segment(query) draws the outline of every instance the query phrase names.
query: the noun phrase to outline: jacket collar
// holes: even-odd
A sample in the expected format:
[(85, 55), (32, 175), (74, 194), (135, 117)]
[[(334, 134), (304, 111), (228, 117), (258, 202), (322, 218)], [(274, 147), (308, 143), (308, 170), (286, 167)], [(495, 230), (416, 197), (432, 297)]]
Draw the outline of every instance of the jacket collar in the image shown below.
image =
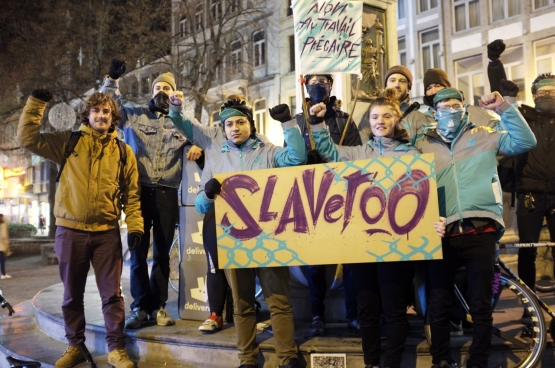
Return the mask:
[(108, 141), (117, 138), (118, 136), (117, 130), (115, 128), (112, 132), (102, 133), (101, 133), (95, 130), (91, 127), (89, 125), (81, 124), (79, 128), (79, 130), (82, 134), (90, 136), (91, 138), (95, 140)]

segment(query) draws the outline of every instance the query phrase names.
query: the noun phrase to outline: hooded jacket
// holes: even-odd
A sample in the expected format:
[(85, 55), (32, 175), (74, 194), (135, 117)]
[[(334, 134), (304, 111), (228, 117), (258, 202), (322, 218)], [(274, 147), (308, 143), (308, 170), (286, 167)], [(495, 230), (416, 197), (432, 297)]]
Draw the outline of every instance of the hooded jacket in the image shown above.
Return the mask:
[(370, 159), (382, 157), (397, 156), (421, 153), (412, 144), (408, 143), (405, 131), (403, 136), (389, 138), (383, 137), (378, 137), (371, 135), (370, 139), (366, 144), (351, 147), (335, 145), (331, 138), (328, 130), (324, 123), (320, 123), (312, 126), (313, 135), (317, 151), (325, 162), (333, 162), (350, 161), (364, 159)]
[(209, 127), (203, 126), (195, 119), (190, 119), (183, 110), (178, 111), (172, 106), (170, 115), (177, 129), (183, 133), (194, 144), (205, 150), (207, 158), (199, 186), (200, 190), (196, 198), (195, 204), (197, 209), (200, 213), (206, 213), (214, 209), (214, 200), (207, 197), (204, 192), (204, 185), (214, 174), (221, 173), (300, 165), (306, 163), (307, 157), (303, 139), (295, 120), (291, 120), (282, 124), (287, 148), (276, 146), (269, 142), (264, 142), (259, 138), (250, 138), (241, 145), (237, 146), (227, 139), (221, 127)]
[(123, 130), (125, 142), (131, 146), (138, 162), (140, 184), (150, 187), (162, 186), (178, 189), (181, 183), (183, 150), (186, 140), (176, 129), (169, 117), (159, 112), (152, 112), (145, 106), (124, 106), (122, 102), (119, 87), (119, 80), (105, 78), (101, 92), (111, 95), (118, 104), (123, 117), (119, 123), (119, 128)]
[[(82, 135), (74, 149), (75, 154), (68, 156), (55, 196), (54, 213), (57, 225), (79, 230), (94, 232), (119, 228), (121, 209), (119, 181), (121, 168), (119, 147), (117, 141), (117, 132), (101, 133), (86, 125), (82, 124), (79, 129)], [(41, 133), (41, 121), (47, 103), (33, 97), (29, 97), (19, 121), (17, 136), (20, 146), (59, 165), (63, 160), (65, 149), (71, 135), (71, 130)], [(123, 169), (126, 183), (126, 202), (123, 207), (129, 232), (143, 233), (143, 222), (140, 207), (137, 163), (131, 148), (126, 144), (126, 164)]]
[(498, 223), (498, 237), (502, 235), (504, 228), (502, 213), (503, 205), (501, 188), (497, 171), (497, 156), (515, 155), (532, 149), (537, 144), (533, 133), (516, 106), (505, 103), (499, 109), (502, 124), (507, 131), (496, 131), (489, 127), (475, 125), (471, 120), (473, 115), (469, 113), (469, 108), (465, 107), (467, 122), (450, 144), (443, 141), (434, 129), (430, 131), (415, 145), (424, 153), (434, 153), (440, 215), (447, 218), (447, 224), (460, 220), (470, 218), (490, 218)]

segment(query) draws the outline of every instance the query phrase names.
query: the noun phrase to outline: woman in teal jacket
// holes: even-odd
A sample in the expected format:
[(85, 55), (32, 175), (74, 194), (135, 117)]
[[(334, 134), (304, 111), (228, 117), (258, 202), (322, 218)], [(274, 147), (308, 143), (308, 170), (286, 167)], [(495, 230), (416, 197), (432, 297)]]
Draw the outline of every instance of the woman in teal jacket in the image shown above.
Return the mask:
[[(367, 368), (378, 367), (380, 362), (380, 314), (382, 310), (386, 321), (386, 353), (384, 366), (390, 368), (400, 368), (405, 342), (407, 319), (406, 311), (413, 274), (413, 268), (410, 262), (384, 262), (380, 263), (366, 263), (352, 264), (353, 276), (357, 281), (355, 291), (357, 295), (358, 315), (361, 332), (364, 361)], [(409, 141), (408, 133), (398, 126), (402, 115), (400, 111), (395, 89), (387, 89), (371, 103), (369, 110), (369, 123), (371, 130), (370, 140), (366, 144), (352, 147), (335, 145), (331, 139), (328, 130), (323, 122), (318, 122), (318, 116), (325, 114), (325, 106), (317, 106), (311, 110), (312, 118), (311, 120), (313, 135), (318, 152), (325, 162), (333, 162), (417, 154), (421, 153)], [(443, 236), (444, 224), (442, 220), (435, 225), (439, 235)]]
[[(170, 116), (176, 127), (192, 142), (205, 150), (209, 156), (202, 173), (200, 188), (195, 204), (199, 213), (206, 213), (214, 209), (214, 197), (220, 193), (221, 185), (212, 175), (220, 173), (300, 165), (306, 162), (307, 156), (302, 136), (296, 122), (292, 118), (287, 105), (280, 105), (270, 110), (271, 116), (277, 120), (284, 121), (282, 125), (287, 146), (286, 148), (263, 142), (257, 137), (251, 108), (243, 98), (229, 98), (220, 108), (220, 117), (224, 130), (218, 127), (206, 127), (186, 116), (183, 110), (183, 95), (179, 92), (170, 94), (171, 108)], [(287, 368), (298, 368), (297, 356), (298, 352), (294, 339), (294, 326), (289, 283), (290, 275), (288, 267), (270, 267), (268, 268), (250, 268), (226, 269), (225, 272), (231, 287), (234, 301), (234, 319), (237, 337), (237, 346), (239, 350), (240, 367), (257, 367), (259, 351), (256, 341), (255, 280), (258, 275), (269, 310), (280, 367)]]

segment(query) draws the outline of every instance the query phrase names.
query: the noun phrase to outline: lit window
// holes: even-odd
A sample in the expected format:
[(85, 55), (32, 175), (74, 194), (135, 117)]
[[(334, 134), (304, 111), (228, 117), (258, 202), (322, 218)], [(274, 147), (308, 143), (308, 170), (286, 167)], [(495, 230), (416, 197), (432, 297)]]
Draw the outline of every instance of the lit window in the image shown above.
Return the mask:
[(454, 8), (455, 30), (457, 32), (473, 28), (479, 26), (480, 22), (480, 17), (479, 0), (454, 0)]
[(439, 30), (436, 28), (424, 31), (420, 33), (421, 55), (422, 76), (429, 68), (441, 68), (441, 63), (439, 54), (440, 52), (440, 45)]
[(264, 99), (255, 102), (253, 108), (254, 106), (254, 117), (257, 133), (263, 134), (267, 134), (266, 129), (266, 103)]
[(494, 22), (506, 19), (520, 14), (521, 10), (520, 1), (516, 0), (490, 0), (491, 17), (491, 21)]
[(534, 48), (536, 64), (536, 75), (549, 72), (553, 73), (555, 70), (555, 38), (551, 38), (539, 41), (534, 43)]
[(482, 63), (482, 55), (475, 56), (455, 61), (456, 87), (463, 92), (465, 99), (465, 103), (479, 105), (478, 100), (485, 94), (484, 81), (484, 71), (485, 69)]

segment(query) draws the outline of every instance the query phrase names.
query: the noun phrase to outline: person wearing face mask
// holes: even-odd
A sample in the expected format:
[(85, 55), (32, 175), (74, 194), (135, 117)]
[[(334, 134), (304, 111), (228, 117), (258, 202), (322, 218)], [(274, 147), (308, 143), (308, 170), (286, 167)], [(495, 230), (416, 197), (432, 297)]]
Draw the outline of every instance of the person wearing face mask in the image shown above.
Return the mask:
[[(182, 170), (183, 147), (187, 144), (185, 137), (178, 132), (169, 116), (169, 93), (176, 90), (176, 84), (172, 73), (164, 73), (155, 78), (151, 86), (152, 97), (146, 106), (133, 106), (123, 105), (119, 88), (119, 78), (126, 72), (126, 61), (113, 59), (101, 90), (113, 96), (121, 109), (122, 117), (118, 126), (124, 133), (124, 141), (131, 146), (137, 158), (139, 170), (139, 179), (141, 186), (141, 203), (145, 234), (153, 233), (153, 264), (149, 278), (147, 259), (150, 243), (150, 236), (144, 236), (138, 247), (131, 251), (130, 280), (130, 289), (133, 300), (130, 314), (125, 321), (125, 327), (131, 329), (137, 328), (146, 323), (153, 322), (161, 326), (170, 326), (176, 324), (164, 307), (168, 298), (169, 268), (169, 250), (175, 234), (175, 227), (178, 217), (178, 190), (181, 182)], [(195, 160), (201, 157), (202, 151), (197, 147), (192, 147), (186, 159)]]
[[(383, 366), (390, 368), (400, 368), (406, 338), (408, 294), (412, 283), (413, 273), (411, 262), (384, 262), (382, 263), (362, 263), (349, 265), (357, 282), (355, 287), (365, 367), (370, 368), (379, 368), (381, 347), (380, 330), (380, 314), (382, 310), (386, 321), (386, 354)], [(310, 108), (313, 137), (319, 154), (325, 162), (336, 162), (416, 154), (420, 153), (409, 141), (408, 133), (400, 127), (401, 114), (396, 88), (385, 89), (371, 104), (369, 110), (370, 139), (367, 144), (349, 147), (335, 145), (322, 119), (327, 107), (323, 104), (318, 104)], [(445, 230), (444, 218), (434, 225), (441, 238)]]
[(467, 367), (487, 368), (491, 342), (492, 314), (491, 299), (496, 242), (504, 232), (502, 194), (497, 173), (497, 156), (521, 154), (535, 147), (536, 143), (535, 136), (515, 105), (508, 104), (499, 93), (495, 92), (482, 96), (480, 103), (483, 108), (498, 113), (505, 130), (497, 131), (485, 126), (477, 126), (470, 119), (477, 114), (469, 114), (469, 107), (464, 104), (462, 93), (454, 88), (443, 88), (434, 97), (435, 118), (438, 129), (428, 131), (415, 145), (424, 153), (434, 153), (440, 215), (447, 218), (446, 232), (442, 242), (443, 260), (427, 261), (427, 286), (429, 293), (429, 312), (432, 341), (430, 349), (434, 368), (459, 367), (450, 354), (450, 312), (454, 299), (453, 285), (456, 271), (460, 265), (465, 265), (468, 285), (472, 285), (467, 293), (473, 324), (473, 336)]
[[(402, 114), (401, 118), (400, 125), (407, 132), (409, 139), (412, 144), (431, 126), (435, 126), (435, 121), (430, 117), (425, 115), (419, 111), (420, 106), (417, 102), (411, 103), (410, 97), (410, 93), (412, 86), (413, 76), (409, 69), (402, 65), (395, 65), (387, 70), (384, 80), (385, 88), (394, 88), (396, 91), (396, 99), (400, 102), (399, 107)], [(363, 116), (358, 126), (358, 130), (361, 136), (362, 142), (368, 142), (370, 137), (371, 131), (369, 115), (369, 109)]]
[[(271, 117), (281, 122), (284, 132), (286, 148), (275, 146), (271, 143), (262, 141), (256, 134), (252, 108), (242, 96), (236, 95), (230, 96), (220, 109), (220, 118), (224, 128), (203, 126), (196, 119), (188, 117), (183, 109), (183, 93), (178, 91), (170, 94), (171, 107), (170, 114), (176, 126), (189, 140), (201, 147), (207, 147), (209, 157), (203, 170), (195, 205), (199, 213), (206, 214), (213, 211), (215, 196), (221, 193), (221, 183), (212, 175), (220, 173), (301, 165), (306, 162), (307, 156), (303, 139), (287, 105), (279, 105), (269, 110)], [(269, 310), (276, 350), (280, 368), (299, 368), (298, 351), (294, 339), (294, 328), (292, 307), (290, 299), (290, 273), (288, 267), (269, 267), (267, 268), (246, 268), (226, 269), (225, 273), (231, 287), (234, 303), (234, 321), (236, 332), (237, 347), (239, 351), (240, 368), (258, 368), (259, 347), (256, 342), (255, 281), (257, 275)]]
[[(431, 68), (424, 73), (423, 83), (425, 90), (423, 100), (424, 104), (428, 106), (428, 109), (425, 114), (433, 120), (436, 110), (433, 102), (436, 95), (442, 89), (451, 87), (451, 83), (449, 82), (447, 73), (443, 70), (438, 68)], [(493, 114), (488, 111), (483, 109), (478, 106), (471, 105), (467, 105), (467, 111), (473, 124), (477, 126), (487, 126), (497, 130), (501, 130), (499, 123), (499, 119)], [(435, 122), (432, 121), (432, 123), (426, 130), (435, 128)]]
[[(341, 110), (333, 108), (336, 98), (330, 95), (334, 80), (330, 74), (319, 75), (309, 74), (305, 76), (306, 82), (306, 87), (309, 97), (307, 101), (307, 108), (322, 102), (327, 107), (324, 119), (329, 129), (330, 135), (335, 143), (339, 145), (349, 115)], [(325, 306), (324, 302), (326, 295), (327, 288), (326, 265), (304, 266), (303, 271), (307, 280), (313, 318), (311, 324), (310, 334), (314, 337), (323, 335), (325, 331)], [(354, 294), (354, 282), (349, 265), (342, 265), (346, 319), (348, 331), (359, 333), (359, 325), (356, 316), (356, 298)], [(321, 159), (316, 150), (312, 149), (304, 114), (302, 112), (294, 116), (304, 138), (306, 149), (308, 153), (308, 164), (320, 163)], [(362, 143), (355, 124), (350, 122), (342, 146), (356, 146)]]
[(116, 103), (111, 96), (96, 91), (86, 99), (84, 111), (80, 115), (80, 137), (69, 156), (65, 159), (66, 147), (73, 135), (71, 130), (48, 132), (41, 132), (41, 121), (47, 104), (52, 98), (52, 93), (45, 89), (36, 89), (31, 92), (20, 118), (17, 135), (18, 143), (23, 148), (65, 168), (61, 172), (55, 197), (54, 214), (56, 219), (55, 252), (59, 262), (59, 273), (64, 289), (62, 307), (65, 334), (68, 344), (66, 351), (55, 363), (54, 368), (73, 367), (87, 360), (80, 346), (85, 340), (85, 328), (84, 293), (89, 269), (92, 264), (102, 306), (108, 351), (108, 365), (118, 368), (132, 368), (136, 366), (126, 353), (126, 337), (124, 333), (125, 306), (120, 287), (123, 261), (119, 220), (123, 211), (128, 229), (128, 241), (130, 247), (139, 243), (143, 234), (143, 219), (141, 213), (137, 162), (131, 148), (118, 140), (116, 128), (121, 115)]

